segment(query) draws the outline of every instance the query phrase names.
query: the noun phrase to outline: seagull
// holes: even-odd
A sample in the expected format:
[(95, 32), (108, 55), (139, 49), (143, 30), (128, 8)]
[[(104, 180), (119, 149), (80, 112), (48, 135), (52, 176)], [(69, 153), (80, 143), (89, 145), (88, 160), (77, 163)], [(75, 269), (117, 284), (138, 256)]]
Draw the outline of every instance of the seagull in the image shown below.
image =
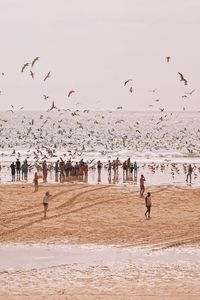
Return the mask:
[(166, 58), (168, 64), (169, 62), (171, 58), (172, 57), (168, 56)]
[(44, 100), (46, 100), (50, 97), (48, 96), (44, 94), (43, 93)]
[(159, 99), (156, 99), (152, 101), (159, 102)]
[(46, 81), (46, 79), (50, 77), (50, 72), (47, 72), (49, 73), (45, 76), (44, 81)]
[(68, 96), (69, 98), (71, 94), (76, 92), (74, 90), (70, 90), (69, 94), (68, 92)]
[(195, 89), (191, 90), (193, 91), (187, 92), (184, 94), (192, 95), (195, 91)]
[(40, 57), (36, 57), (32, 62), (31, 66), (33, 69), (33, 67), (36, 62), (37, 61), (38, 61)]
[(29, 63), (25, 63), (22, 68), (21, 71), (22, 73), (26, 67), (29, 66)]
[(53, 100), (51, 108), (48, 110), (50, 111), (54, 109), (58, 109), (57, 108), (54, 103), (54, 102)]
[(162, 112), (164, 112), (164, 108), (160, 108), (158, 109)]
[(187, 98), (187, 95), (183, 95), (182, 98)]
[(6, 74), (3, 72), (0, 74), (3, 76)]
[(124, 86), (126, 86), (127, 83), (133, 80), (131, 79), (129, 79), (124, 82)]
[(34, 78), (34, 74), (31, 70), (30, 73), (31, 76), (33, 80)]
[(151, 92), (155, 93), (158, 89), (159, 88), (155, 88), (155, 89), (148, 91)]
[(184, 84), (187, 85), (187, 81), (184, 77), (179, 71), (178, 74), (179, 74), (181, 78), (180, 77), (180, 81), (184, 81)]
[(117, 107), (118, 110), (123, 109), (123, 108), (124, 107), (121, 106)]
[(129, 92), (132, 93), (133, 92), (133, 88), (131, 87), (130, 86)]

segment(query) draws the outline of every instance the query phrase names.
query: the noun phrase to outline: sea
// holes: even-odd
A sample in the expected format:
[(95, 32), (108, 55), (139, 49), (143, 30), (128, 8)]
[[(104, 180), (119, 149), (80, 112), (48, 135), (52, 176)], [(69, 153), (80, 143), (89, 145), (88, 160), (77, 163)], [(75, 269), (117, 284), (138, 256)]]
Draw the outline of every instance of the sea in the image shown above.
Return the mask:
[[(121, 184), (138, 184), (138, 180), (129, 176), (124, 176), (121, 168), (116, 179), (113, 173), (111, 180), (108, 176), (107, 167), (108, 160), (114, 160), (118, 157), (122, 163), (130, 157), (132, 162), (136, 161), (138, 165), (138, 178), (142, 174), (146, 177), (146, 181), (150, 184), (186, 184), (186, 176), (188, 164), (192, 164), (194, 171), (192, 175), (192, 185), (199, 185), (200, 169), (200, 112), (174, 111), (127, 111), (119, 110), (115, 111), (65, 110), (47, 111), (0, 111), (0, 158), (1, 170), (0, 175), (1, 183), (7, 183), (11, 182), (10, 164), (18, 158), (23, 162), (26, 158), (30, 165), (30, 172), (29, 181), (32, 182), (35, 165), (40, 163), (45, 159), (51, 165), (61, 158), (66, 161), (70, 159), (74, 163), (82, 159), (88, 162), (89, 166), (88, 182), (92, 184), (98, 183)], [(102, 178), (98, 179), (96, 168), (98, 159), (103, 163)], [(48, 181), (53, 183), (55, 179), (52, 171), (48, 177)]]

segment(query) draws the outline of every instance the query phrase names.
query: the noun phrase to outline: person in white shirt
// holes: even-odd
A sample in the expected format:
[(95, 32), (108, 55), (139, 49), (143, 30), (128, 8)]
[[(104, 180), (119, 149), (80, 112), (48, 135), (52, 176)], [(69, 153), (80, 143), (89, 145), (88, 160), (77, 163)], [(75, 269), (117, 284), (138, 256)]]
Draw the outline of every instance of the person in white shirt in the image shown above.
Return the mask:
[(47, 191), (45, 194), (45, 196), (43, 198), (44, 214), (44, 218), (46, 218), (46, 214), (48, 209), (48, 203), (49, 199), (51, 196), (49, 192)]
[(145, 216), (148, 218), (150, 218), (151, 206), (152, 205), (151, 198), (151, 194), (152, 193), (148, 192), (146, 197), (145, 198), (145, 203), (147, 210), (146, 209)]

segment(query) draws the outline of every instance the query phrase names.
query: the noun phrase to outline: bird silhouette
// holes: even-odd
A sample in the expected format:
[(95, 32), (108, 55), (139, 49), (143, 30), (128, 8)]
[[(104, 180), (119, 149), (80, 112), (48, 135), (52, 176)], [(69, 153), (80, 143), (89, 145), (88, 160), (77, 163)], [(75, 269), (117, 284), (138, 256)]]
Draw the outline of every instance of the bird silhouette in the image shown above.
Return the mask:
[(130, 86), (129, 92), (132, 93), (133, 92), (133, 88), (131, 87)]
[(195, 92), (195, 89), (191, 90), (193, 91), (187, 92), (186, 93), (186, 94), (191, 95)]
[(178, 73), (180, 76), (180, 81), (183, 81), (185, 86), (186, 85), (188, 84), (186, 79), (184, 77), (182, 73), (178, 72)]
[(47, 72), (49, 73), (45, 76), (44, 81), (45, 81), (50, 77), (50, 73), (52, 72)]
[(39, 59), (39, 57), (38, 57), (34, 58), (34, 59), (31, 64), (32, 69), (34, 65)]
[(25, 63), (22, 68), (21, 71), (22, 73), (26, 67), (29, 66), (29, 63)]
[(70, 90), (69, 94), (68, 92), (68, 96), (69, 98), (71, 94), (76, 92), (74, 90)]
[(54, 103), (54, 102), (53, 100), (51, 108), (48, 110), (50, 111), (54, 109), (58, 109), (57, 108)]
[(150, 92), (154, 93), (159, 89), (157, 88), (154, 89), (149, 91)]
[(34, 74), (31, 70), (30, 73), (31, 76), (33, 80), (34, 78)]
[(166, 58), (167, 63), (169, 63), (169, 62), (171, 58), (172, 57), (168, 56)]
[(131, 79), (129, 79), (124, 82), (124, 86), (126, 86), (127, 83), (133, 80)]
[(50, 97), (48, 96), (44, 94), (43, 93), (44, 100), (46, 100)]

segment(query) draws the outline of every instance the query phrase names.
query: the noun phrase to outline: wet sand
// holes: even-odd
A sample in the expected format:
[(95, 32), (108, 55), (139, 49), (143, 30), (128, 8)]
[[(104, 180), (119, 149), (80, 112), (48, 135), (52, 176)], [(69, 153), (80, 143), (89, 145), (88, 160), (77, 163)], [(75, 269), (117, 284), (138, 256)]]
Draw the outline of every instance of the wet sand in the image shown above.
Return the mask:
[[(68, 183), (63, 185), (41, 185), (37, 193), (33, 193), (33, 186), (5, 185), (0, 185), (0, 213), (1, 217), (0, 228), (0, 241), (3, 246), (22, 244), (29, 245), (40, 244), (49, 245), (79, 245), (92, 244), (94, 248), (102, 245), (106, 247), (113, 245), (119, 249), (149, 249), (150, 253), (161, 253), (181, 247), (193, 247), (199, 251), (200, 237), (199, 211), (200, 207), (200, 189), (183, 186), (148, 186), (146, 191), (152, 192), (152, 218), (146, 221), (145, 216), (144, 198), (140, 198), (138, 187), (131, 186), (72, 184)], [(155, 264), (141, 265), (131, 262), (124, 262), (118, 255), (114, 262), (109, 264), (102, 262), (97, 265), (77, 263), (57, 264), (40, 269), (35, 266), (27, 270), (23, 269), (8, 270), (7, 268), (1, 268), (0, 279), (0, 299), (123, 299), (198, 299), (200, 295), (199, 278), (200, 266), (186, 259), (185, 264), (164, 262), (157, 265), (155, 259)], [(43, 218), (42, 198), (47, 189), (53, 196), (50, 201), (48, 214), (46, 219)]]

